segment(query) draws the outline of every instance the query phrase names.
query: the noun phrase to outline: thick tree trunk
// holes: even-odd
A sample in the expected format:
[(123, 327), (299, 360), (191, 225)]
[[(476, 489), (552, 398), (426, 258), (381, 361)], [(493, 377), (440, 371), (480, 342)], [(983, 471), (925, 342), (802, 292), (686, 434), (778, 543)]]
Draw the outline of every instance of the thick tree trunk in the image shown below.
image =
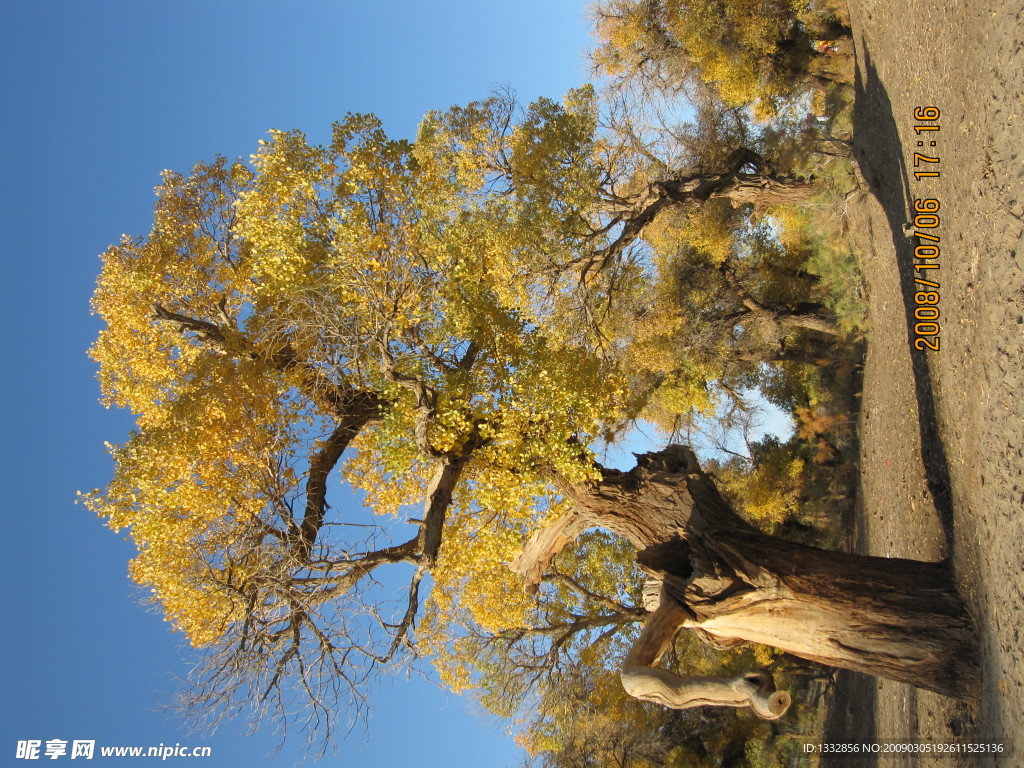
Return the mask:
[[(638, 466), (628, 473), (604, 469), (602, 480), (590, 487), (566, 486), (561, 490), (574, 501), (576, 509), (533, 537), (513, 566), (535, 585), (559, 549), (588, 527), (602, 527), (625, 536), (638, 548), (640, 566), (663, 583), (658, 632), (643, 635), (623, 667), (626, 687), (673, 706), (695, 706), (709, 699), (734, 706), (751, 706), (763, 716), (774, 716), (783, 701), (757, 677), (688, 681), (664, 670), (649, 670), (674, 632), (665, 627), (694, 629), (723, 643), (745, 640), (766, 644), (813, 661), (897, 680), (953, 697), (973, 699), (979, 684), (971, 622), (963, 609), (945, 565), (826, 551), (761, 534), (739, 518), (726, 504), (690, 450), (676, 445), (659, 453), (638, 456)], [(637, 678), (646, 665), (647, 678)]]
[(839, 327), (833, 322), (817, 314), (811, 313), (776, 313), (777, 322), (784, 328), (801, 328), (816, 331), (820, 333), (832, 336), (840, 336)]
[[(737, 638), (770, 645), (809, 660), (897, 680), (953, 697), (971, 698), (978, 682), (973, 656), (971, 624), (958, 599), (945, 565), (829, 552), (748, 531), (717, 530), (694, 544), (679, 539), (641, 553), (639, 562), (664, 576), (667, 596), (685, 605), (694, 616), (682, 626), (698, 628), (719, 639)], [(656, 563), (676, 569), (681, 561), (693, 572), (686, 579), (652, 566)]]

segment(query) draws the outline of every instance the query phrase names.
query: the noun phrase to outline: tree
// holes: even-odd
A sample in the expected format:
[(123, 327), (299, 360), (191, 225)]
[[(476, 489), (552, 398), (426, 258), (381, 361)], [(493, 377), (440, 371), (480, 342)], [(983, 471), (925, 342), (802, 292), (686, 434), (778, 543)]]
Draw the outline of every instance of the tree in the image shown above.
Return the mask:
[(689, 449), (676, 445), (659, 453), (643, 455), (630, 473), (603, 469), (601, 479), (590, 485), (561, 484), (560, 489), (575, 505), (551, 525), (535, 533), (514, 565), (534, 590), (556, 554), (580, 532), (597, 525), (629, 539), (638, 550), (638, 562), (662, 584), (657, 607), (623, 662), (622, 678), (627, 691), (638, 698), (678, 708), (710, 704), (751, 707), (764, 718), (780, 717), (789, 706), (789, 695), (776, 689), (763, 673), (742, 674), (731, 678), (684, 678), (655, 666), (679, 628), (693, 629), (727, 646), (743, 641), (761, 642), (808, 660), (898, 680), (950, 696), (973, 698), (979, 682), (971, 624), (960, 602), (945, 565), (828, 552), (761, 533), (747, 524), (728, 507)]
[[(675, 409), (712, 409), (714, 397), (709, 391), (730, 379), (723, 367), (753, 371), (762, 360), (780, 354), (780, 337), (801, 324), (833, 335), (835, 328), (819, 312), (789, 310), (760, 302), (735, 279), (728, 302), (706, 291), (675, 290), (689, 281), (679, 275), (680, 247), (691, 242), (702, 251), (711, 249), (721, 276), (737, 274), (736, 263), (726, 264), (731, 252), (757, 240), (751, 233), (749, 218), (777, 206), (802, 204), (822, 194), (817, 184), (775, 168), (757, 150), (757, 142), (743, 130), (743, 123), (706, 106), (696, 124), (671, 131), (679, 146), (664, 145), (656, 156), (627, 122), (615, 121), (605, 128), (578, 120), (549, 102), (540, 101), (520, 123), (514, 121), (515, 101), (504, 95), (427, 117), (417, 144), (432, 168), (477, 169), (471, 174), (460, 170), (462, 182), (473, 188), (474, 205), (492, 210), (513, 200), (531, 207), (546, 198), (543, 210), (559, 212), (557, 218), (527, 214), (534, 228), (530, 248), (515, 251), (516, 270), (508, 274), (507, 286), (525, 286), (520, 296), (506, 296), (526, 313), (543, 304), (546, 318), (559, 318), (558, 327), (545, 328), (552, 336), (595, 346), (600, 354), (621, 356), (624, 349), (632, 350), (628, 417), (637, 416), (658, 392), (676, 401)], [(682, 334), (701, 336), (697, 355), (690, 340), (672, 339), (674, 364), (651, 368), (647, 361), (664, 358), (666, 338), (686, 317)], [(748, 339), (756, 328), (774, 327), (775, 345), (730, 344), (727, 338), (746, 325)], [(653, 356), (648, 341), (663, 345)]]
[[(768, 640), (796, 653), (954, 693), (972, 680), (967, 656), (950, 659), (967, 645), (967, 625), (939, 566), (840, 557), (779, 542), (739, 523), (685, 450), (649, 457), (629, 476), (601, 469), (588, 447), (621, 410), (624, 364), (614, 345), (603, 344), (597, 308), (642, 276), (630, 254), (653, 221), (672, 209), (690, 209), (720, 198), (734, 204), (803, 197), (811, 185), (771, 171), (753, 150), (738, 149), (718, 172), (681, 175), (639, 185), (618, 174), (597, 132), (593, 94), (586, 89), (569, 94), (564, 107), (543, 99), (522, 110), (504, 96), (426, 117), (415, 145), (387, 138), (375, 118), (355, 115), (336, 125), (328, 146), (312, 146), (301, 133), (274, 132), (248, 165), (221, 159), (198, 165), (189, 176), (165, 172), (149, 237), (124, 239), (105, 253), (93, 307), (107, 323), (93, 349), (106, 402), (135, 412), (137, 428), (125, 444), (113, 447), (115, 478), (85, 501), (114, 528), (129, 528), (139, 550), (130, 572), (194, 645), (209, 649), (187, 701), (199, 714), (271, 710), (284, 722), (299, 710), (310, 733), (329, 736), (345, 699), (359, 711), (364, 680), (374, 671), (446, 640), (445, 613), (464, 610), (489, 633), (531, 627), (537, 611), (508, 565), (533, 533), (517, 569), (536, 585), (563, 544), (593, 524), (627, 537), (668, 591), (626, 661), (627, 691), (675, 706), (727, 702), (777, 717), (785, 700), (762, 671), (685, 686), (649, 669), (679, 626), (698, 626), (704, 635)], [(410, 525), (389, 536), (385, 523), (358, 523), (328, 502), (328, 483), (340, 474), (363, 493), (371, 510)], [(373, 577), (384, 566), (403, 568), (409, 584), (396, 605), (383, 601)], [(949, 632), (899, 647), (930, 654), (925, 660), (895, 655), (890, 647), (929, 622)], [(800, 645), (786, 628), (820, 619), (828, 637)], [(749, 600), (773, 599), (785, 621), (759, 622)], [(431, 575), (428, 619), (417, 631), (422, 583)], [(881, 637), (853, 638), (855, 621), (873, 621)], [(672, 556), (653, 562), (648, 548), (660, 543)], [(868, 589), (848, 578), (862, 567)]]
[[(722, 171), (735, 164), (767, 193), (747, 202), (722, 195), (647, 208), (636, 206), (611, 249), (623, 247), (618, 255), (642, 264), (643, 277), (631, 293), (620, 292), (613, 311), (604, 313), (605, 333), (627, 352), (629, 374), (627, 415), (654, 423), (674, 439), (692, 440), (708, 417), (722, 422), (722, 414), (750, 416), (748, 393), (777, 375), (781, 366), (795, 372), (820, 365), (864, 325), (857, 322), (856, 270), (838, 268), (850, 259), (832, 238), (808, 237), (811, 220), (819, 229), (839, 226), (839, 206), (830, 169), (811, 162), (815, 146), (802, 140), (801, 128), (777, 120), (769, 127), (755, 125), (743, 110), (727, 107), (705, 87), (687, 89), (688, 104), (628, 85), (606, 90), (602, 138), (616, 150), (608, 152), (619, 168), (629, 167), (627, 189), (635, 194), (666, 179), (722, 178)], [(825, 178), (804, 181), (793, 170), (825, 172)], [(641, 227), (638, 238), (626, 242)]]
[[(536, 288), (538, 280), (572, 275), (584, 283), (626, 262), (630, 250), (656, 222), (675, 212), (692, 212), (721, 201), (736, 211), (765, 211), (769, 206), (803, 204), (821, 191), (813, 181), (797, 178), (785, 170), (778, 170), (751, 146), (728, 146), (740, 136), (723, 136), (724, 146), (671, 158), (644, 157), (637, 147), (637, 137), (598, 130), (595, 97), (590, 88), (570, 93), (565, 110), (545, 99), (532, 105), (518, 125), (514, 119), (517, 106), (513, 98), (502, 95), (443, 113), (431, 113), (421, 127), (418, 142), (420, 162), (435, 176), (452, 174), (463, 188), (454, 196), (475, 201), (474, 206), (507, 205), (510, 197), (534, 229), (532, 234), (545, 233), (541, 246), (514, 254), (527, 285)], [(594, 287), (600, 293), (608, 287)]]
[(655, 276), (629, 299), (621, 298), (608, 332), (625, 343), (624, 355), (629, 358), (629, 414), (657, 424), (667, 435), (693, 428), (695, 417), (722, 419), (724, 413), (749, 410), (745, 392), (760, 388), (778, 363), (788, 361), (812, 366), (822, 356), (820, 351), (843, 335), (820, 300), (818, 276), (803, 270), (805, 254), (781, 246), (768, 223), (736, 223), (728, 205), (713, 202), (679, 220), (670, 216), (646, 237), (654, 252)]
[[(763, 740), (788, 725), (781, 723), (761, 723), (756, 718), (726, 710), (671, 710), (634, 699), (623, 689), (617, 670), (649, 614), (642, 597), (642, 575), (636, 569), (635, 550), (622, 538), (597, 529), (586, 532), (560, 552), (545, 574), (537, 596), (537, 607), (530, 617), (531, 625), (489, 632), (477, 624), (466, 611), (450, 610), (435, 619), (448, 623), (448, 644), (431, 649), (444, 679), (473, 686), (481, 703), (491, 712), (516, 724), (517, 740), (531, 756), (531, 765), (572, 767), (616, 765), (625, 767), (731, 765)], [(667, 654), (670, 665), (697, 674), (736, 673), (769, 663), (779, 666), (768, 648), (748, 646), (717, 650), (693, 633), (678, 633)]]
[[(421, 580), (433, 571), (439, 594), (447, 580), (494, 593), (493, 611), (521, 612), (527, 600), (498, 600), (515, 582), (506, 566), (524, 532), (552, 506), (542, 496), (544, 483), (535, 467), (556, 467), (580, 479), (590, 471), (579, 462), (577, 443), (589, 443), (615, 394), (614, 373), (582, 350), (550, 343), (539, 326), (508, 305), (524, 283), (508, 280), (519, 244), (557, 212), (541, 210), (545, 201), (507, 205), (496, 195), (482, 204), (445, 198), (462, 187), (458, 177), (443, 177), (406, 142), (388, 140), (373, 117), (352, 116), (335, 127), (330, 146), (311, 147), (299, 133), (274, 133), (248, 166), (223, 160), (198, 165), (188, 177), (165, 172), (149, 238), (124, 240), (106, 252), (93, 307), (108, 324), (93, 349), (107, 403), (134, 411), (138, 429), (125, 444), (112, 448), (117, 470), (107, 489), (89, 494), (86, 502), (115, 528), (129, 527), (140, 551), (130, 571), (177, 628), (210, 653), (190, 696), (196, 711), (272, 707), (283, 719), (296, 693), (307, 707), (308, 726), (330, 733), (339, 707), (336, 699), (351, 694), (358, 709), (365, 675), (410, 651)], [(345, 457), (345, 474), (378, 515), (401, 512), (413, 530), (389, 542), (382, 525), (352, 526), (328, 504), (328, 484)], [(386, 612), (370, 593), (376, 568), (405, 562), (410, 584), (401, 608)], [(410, 513), (406, 504), (422, 498), (422, 512)], [(488, 509), (490, 525), (475, 522)]]
[(639, 79), (658, 89), (677, 93), (697, 81), (710, 85), (725, 104), (736, 107), (753, 105), (760, 114), (770, 116), (776, 111), (779, 101), (797, 95), (809, 85), (829, 84), (835, 78), (815, 60), (827, 57), (811, 47), (811, 35), (848, 36), (850, 31), (837, 20), (834, 9), (826, 2), (794, 2), (790, 0), (701, 0), (685, 2), (678, 0), (609, 0), (594, 5), (595, 27), (601, 43), (593, 54), (597, 70), (620, 80)]

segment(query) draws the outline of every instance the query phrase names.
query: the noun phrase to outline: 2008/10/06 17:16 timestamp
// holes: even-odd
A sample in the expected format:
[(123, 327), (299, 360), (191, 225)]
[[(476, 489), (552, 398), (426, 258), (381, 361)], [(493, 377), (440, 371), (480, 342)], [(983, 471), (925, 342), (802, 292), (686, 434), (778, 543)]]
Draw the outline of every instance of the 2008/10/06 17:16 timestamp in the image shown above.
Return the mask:
[[(940, 222), (938, 214), (940, 203), (935, 197), (915, 198), (913, 205), (913, 232), (909, 234), (918, 241), (914, 251), (915, 288), (921, 288), (914, 293), (914, 347), (920, 351), (940, 351), (940, 337), (939, 282), (924, 277), (935, 277), (936, 273), (927, 270), (939, 270), (940, 240), (937, 232)], [(930, 155), (914, 151), (913, 162), (915, 169), (924, 168), (928, 170), (915, 170), (914, 177), (919, 180), (940, 177), (938, 151), (930, 149), (936, 147), (938, 141), (940, 110), (935, 106), (915, 107), (914, 118), (924, 124), (914, 124), (915, 135), (922, 137), (915, 144), (923, 148), (927, 139)]]

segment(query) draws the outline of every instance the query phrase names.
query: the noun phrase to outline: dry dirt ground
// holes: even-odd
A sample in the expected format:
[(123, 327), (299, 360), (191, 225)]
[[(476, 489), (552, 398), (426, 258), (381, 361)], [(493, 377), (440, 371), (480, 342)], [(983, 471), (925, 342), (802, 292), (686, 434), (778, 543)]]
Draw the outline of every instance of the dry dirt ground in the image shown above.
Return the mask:
[[(1024, 278), (1021, 232), (1024, 227), (1024, 14), (1020, 0), (850, 0), (857, 60), (854, 147), (866, 190), (850, 200), (848, 223), (865, 272), (870, 305), (871, 331), (865, 368), (861, 420), (860, 509), (855, 547), (867, 554), (933, 560), (949, 559), (966, 604), (977, 624), (983, 680), (980, 700), (974, 707), (895, 683), (844, 673), (838, 679), (828, 738), (1002, 741), (1016, 754), (998, 761), (977, 755), (957, 760), (918, 757), (879, 761), (882, 765), (1024, 765)], [(939, 269), (914, 271), (916, 241), (903, 234), (915, 197), (940, 200), (939, 227), (927, 231), (940, 238)], [(915, 276), (940, 283), (940, 351), (914, 352), (915, 295)], [(915, 120), (915, 107), (939, 107), (939, 120)], [(915, 150), (940, 159), (938, 164), (913, 165)], [(875, 764), (871, 759), (845, 759), (833, 763), (847, 768)], [(935, 169), (941, 177), (916, 179), (913, 171)], [(916, 125), (939, 125), (937, 133), (915, 133)]]

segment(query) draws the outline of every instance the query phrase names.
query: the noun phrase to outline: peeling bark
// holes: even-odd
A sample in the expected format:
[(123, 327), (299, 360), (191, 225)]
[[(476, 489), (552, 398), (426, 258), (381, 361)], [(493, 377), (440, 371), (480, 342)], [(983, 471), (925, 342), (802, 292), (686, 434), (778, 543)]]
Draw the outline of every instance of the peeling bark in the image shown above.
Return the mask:
[(681, 709), (704, 706), (750, 707), (759, 716), (765, 719), (776, 719), (785, 714), (792, 700), (788, 692), (776, 690), (773, 678), (766, 671), (758, 670), (731, 677), (697, 677), (685, 678), (656, 666), (677, 631), (688, 623), (691, 617), (690, 613), (672, 599), (663, 599), (659, 608), (652, 614), (640, 636), (627, 655), (622, 666), (620, 677), (627, 693), (637, 699), (660, 704), (673, 709)]
[(628, 473), (603, 469), (601, 480), (589, 486), (564, 486), (561, 491), (575, 502), (575, 509), (532, 537), (513, 566), (533, 586), (561, 548), (587, 528), (602, 527), (627, 538), (637, 547), (640, 566), (661, 582), (661, 604), (623, 665), (623, 681), (632, 695), (676, 707), (710, 704), (753, 707), (762, 717), (779, 716), (785, 700), (756, 671), (737, 678), (683, 678), (653, 667), (678, 628), (692, 629), (725, 645), (741, 640), (766, 644), (816, 662), (889, 678), (956, 698), (974, 699), (979, 685), (973, 627), (959, 599), (946, 565), (826, 551), (762, 534), (741, 520), (729, 507), (688, 448), (675, 447), (638, 457), (638, 466)]
[(840, 336), (841, 332), (837, 324), (819, 315), (812, 313), (775, 313), (775, 320), (784, 328), (801, 328), (836, 337)]

